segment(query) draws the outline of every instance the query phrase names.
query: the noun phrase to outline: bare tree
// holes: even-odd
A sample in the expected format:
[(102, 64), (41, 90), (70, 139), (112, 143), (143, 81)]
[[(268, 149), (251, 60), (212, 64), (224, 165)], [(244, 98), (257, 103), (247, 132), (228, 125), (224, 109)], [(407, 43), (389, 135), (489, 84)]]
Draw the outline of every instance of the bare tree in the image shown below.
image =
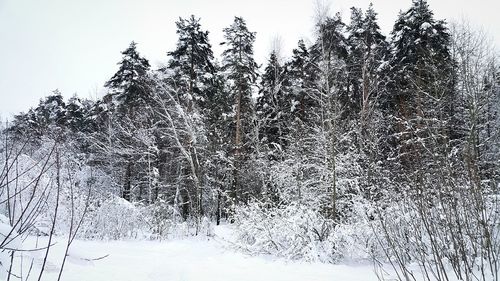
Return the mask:
[[(456, 96), (453, 102), (457, 109), (446, 122), (437, 122), (435, 117), (421, 118), (419, 127), (414, 128), (415, 132), (426, 130), (425, 138), (416, 139), (421, 157), (426, 160), (411, 174), (407, 176), (414, 192), (407, 193), (388, 209), (379, 208), (379, 216), (373, 225), (375, 235), (387, 259), (393, 267), (399, 280), (451, 280), (457, 278), (461, 280), (499, 280), (499, 266), (500, 242), (498, 228), (500, 223), (498, 194), (499, 182), (495, 173), (484, 172), (486, 159), (481, 156), (482, 152), (486, 152), (490, 143), (498, 143), (495, 134), (488, 135), (487, 128), (489, 121), (489, 107), (498, 96), (498, 88), (494, 89), (487, 86), (485, 81), (493, 81), (495, 70), (493, 53), (482, 33), (472, 30), (469, 25), (464, 23), (452, 27), (453, 43), (453, 52), (457, 66), (456, 75)], [(430, 96), (429, 93), (417, 87), (420, 95), (432, 98), (441, 110), (450, 109), (444, 96)], [(460, 134), (447, 137), (444, 129), (448, 126)], [(412, 271), (412, 263), (420, 268), (419, 275)], [(464, 123), (460, 123), (452, 117), (458, 118)], [(443, 89), (432, 89), (440, 93)]]
[[(48, 148), (35, 160), (25, 155), (26, 149), (30, 144), (28, 140), (21, 144), (14, 142), (8, 135), (8, 129), (2, 132), (5, 137), (0, 149), (5, 157), (1, 166), (0, 179), (0, 206), (2, 213), (7, 214), (8, 219), (2, 222), (3, 226), (0, 235), (0, 248), (2, 255), (9, 254), (10, 264), (1, 264), (2, 275), (6, 273), (6, 281), (15, 278), (19, 280), (27, 280), (31, 277), (40, 280), (46, 274), (46, 267), (52, 246), (61, 206), (61, 195), (65, 186), (61, 179), (61, 163), (60, 152), (63, 146), (57, 141), (49, 142)], [(72, 241), (76, 235), (86, 213), (86, 208), (79, 216), (77, 222), (72, 215), (69, 238), (65, 251), (66, 255), (61, 266), (59, 275), (63, 273), (65, 259)], [(29, 264), (23, 264), (22, 253), (37, 251), (44, 252), (44, 258), (39, 268), (34, 267), (34, 259), (30, 259)], [(29, 236), (38, 236), (47, 235), (47, 242), (41, 245), (37, 242), (36, 246), (23, 245), (23, 241)], [(50, 216), (49, 224), (42, 228), (38, 222), (46, 215)], [(76, 206), (72, 204), (69, 209), (71, 214), (75, 213)], [(37, 276), (33, 276), (35, 270), (39, 270)]]

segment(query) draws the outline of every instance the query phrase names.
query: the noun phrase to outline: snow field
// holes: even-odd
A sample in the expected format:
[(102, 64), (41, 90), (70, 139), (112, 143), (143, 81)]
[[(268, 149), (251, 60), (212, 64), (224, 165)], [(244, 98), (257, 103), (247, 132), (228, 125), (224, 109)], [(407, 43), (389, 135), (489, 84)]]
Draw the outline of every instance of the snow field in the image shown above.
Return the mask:
[[(357, 265), (337, 265), (317, 263), (293, 262), (275, 258), (262, 256), (251, 257), (231, 249), (229, 240), (232, 231), (226, 226), (216, 227), (216, 235), (212, 238), (190, 238), (181, 240), (163, 241), (90, 241), (75, 240), (70, 250), (62, 277), (64, 281), (181, 281), (320, 281), (326, 280), (351, 281), (372, 281), (377, 280), (371, 264)], [(64, 252), (64, 239), (60, 238), (51, 250), (51, 254), (48, 261), (48, 272), (42, 280), (57, 280), (59, 264)], [(39, 267), (43, 259), (43, 252), (24, 252), (23, 255), (28, 255), (35, 258), (35, 267)]]

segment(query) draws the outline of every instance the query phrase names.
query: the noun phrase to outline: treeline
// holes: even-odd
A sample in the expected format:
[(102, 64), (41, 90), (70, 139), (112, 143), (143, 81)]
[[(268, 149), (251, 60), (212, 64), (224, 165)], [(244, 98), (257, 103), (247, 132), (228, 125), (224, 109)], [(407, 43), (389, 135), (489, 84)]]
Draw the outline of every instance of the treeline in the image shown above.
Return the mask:
[[(425, 198), (432, 207), (432, 198), (450, 195), (448, 187), (469, 186), (486, 193), (496, 193), (500, 178), (500, 72), (495, 53), (484, 36), (463, 24), (451, 26), (444, 21), (435, 19), (425, 0), (413, 0), (410, 8), (399, 14), (389, 37), (382, 34), (377, 23), (377, 15), (371, 4), (366, 11), (352, 7), (350, 23), (343, 22), (339, 14), (318, 19), (314, 42), (308, 46), (302, 39), (287, 60), (274, 50), (262, 70), (252, 56), (256, 34), (248, 30), (245, 19), (238, 17), (224, 31), (223, 53), (220, 59), (214, 58), (208, 35), (196, 16), (176, 21), (178, 39), (176, 48), (167, 53), (168, 62), (164, 67), (152, 70), (148, 60), (139, 54), (133, 41), (124, 52), (118, 70), (104, 86), (109, 90), (103, 98), (95, 101), (73, 97), (66, 102), (57, 90), (27, 112), (15, 116), (7, 131), (11, 139), (30, 142), (26, 149), (34, 149), (47, 138), (71, 145), (77, 156), (109, 175), (117, 185), (101, 186), (129, 201), (148, 205), (161, 201), (171, 206), (185, 219), (213, 218), (217, 223), (223, 218), (232, 218), (238, 206), (256, 202), (267, 209), (299, 203), (331, 220), (334, 225), (353, 220), (354, 206), (360, 202), (382, 206), (408, 198)], [(376, 213), (366, 211), (367, 218), (375, 220)]]

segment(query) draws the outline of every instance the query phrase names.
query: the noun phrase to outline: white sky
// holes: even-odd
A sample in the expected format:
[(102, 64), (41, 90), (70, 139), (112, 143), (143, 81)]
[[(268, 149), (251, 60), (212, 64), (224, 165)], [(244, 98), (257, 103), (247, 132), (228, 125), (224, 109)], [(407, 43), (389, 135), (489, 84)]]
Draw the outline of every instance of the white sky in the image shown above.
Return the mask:
[[(133, 39), (137, 42), (140, 53), (147, 58), (154, 68), (167, 60), (166, 52), (174, 49), (177, 38), (175, 24), (179, 16), (187, 17), (193, 14), (201, 18), (202, 28), (210, 31), (209, 37), (217, 58), (221, 51), (219, 44), (222, 40), (222, 29), (232, 23), (234, 16), (241, 16), (246, 20), (249, 30), (257, 32), (257, 38), (254, 49), (257, 62), (264, 63), (274, 38), (279, 34), (283, 45), (284, 55), (288, 56), (300, 38), (311, 39), (313, 28), (314, 0), (43, 0), (0, 0), (0, 116), (4, 118), (38, 104), (39, 99), (58, 89), (68, 98), (76, 93), (83, 97), (94, 97), (102, 95), (102, 86), (114, 73), (121, 58), (121, 53)], [(500, 47), (500, 0), (427, 0), (437, 19), (458, 19), (466, 17), (474, 24), (483, 27), (494, 39), (496, 45)], [(379, 17), (379, 24), (387, 36), (390, 31), (400, 9), (407, 10), (412, 0), (372, 0)], [(350, 13), (349, 8), (355, 6), (366, 9), (371, 0), (327, 0), (332, 11), (341, 12), (347, 21)]]

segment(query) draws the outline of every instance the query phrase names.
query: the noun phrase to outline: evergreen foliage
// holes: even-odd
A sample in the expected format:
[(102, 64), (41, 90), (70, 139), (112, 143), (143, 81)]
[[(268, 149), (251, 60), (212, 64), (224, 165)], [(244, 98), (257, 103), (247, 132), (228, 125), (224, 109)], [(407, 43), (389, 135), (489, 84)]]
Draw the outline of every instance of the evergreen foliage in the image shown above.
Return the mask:
[[(388, 39), (382, 33), (372, 4), (365, 11), (352, 7), (350, 23), (344, 23), (340, 15), (321, 18), (316, 25), (316, 34), (309, 47), (302, 39), (287, 59), (281, 58), (275, 50), (271, 51), (260, 75), (253, 51), (256, 34), (248, 30), (245, 20), (239, 16), (223, 31), (224, 39), (221, 63), (215, 59), (208, 36), (196, 16), (176, 21), (178, 39), (175, 49), (167, 53), (167, 66), (151, 71), (148, 60), (140, 55), (134, 42), (124, 51), (118, 70), (105, 85), (108, 91), (103, 98), (93, 101), (74, 96), (66, 102), (57, 90), (27, 112), (16, 115), (6, 131), (6, 142), (25, 141), (27, 153), (32, 153), (49, 138), (68, 142), (68, 153), (75, 153), (80, 161), (101, 173), (108, 183), (99, 187), (121, 200), (107, 201), (109, 209), (124, 204), (137, 204), (154, 214), (150, 222), (159, 237), (171, 225), (185, 221), (195, 225), (195, 235), (203, 230), (204, 220), (237, 222), (243, 241), (251, 248), (275, 246), (271, 252), (286, 256), (304, 255), (313, 260), (311, 245), (319, 245), (334, 252), (328, 259), (340, 258), (342, 236), (336, 236), (348, 226), (365, 226), (361, 240), (371, 252), (379, 242), (390, 261), (403, 251), (405, 255), (396, 261), (403, 267), (419, 257), (435, 257), (437, 249), (458, 269), (468, 258), (444, 249), (451, 243), (462, 244), (460, 252), (495, 251), (478, 245), (500, 244), (497, 237), (498, 220), (493, 216), (500, 178), (500, 70), (496, 58), (470, 30), (451, 27), (444, 21), (436, 19), (426, 0), (413, 0), (409, 9), (400, 13)], [(292, 245), (287, 245), (286, 218), (296, 227)], [(476, 228), (469, 237), (456, 237), (452, 235), (469, 226)], [(400, 234), (396, 220), (399, 211), (404, 225)], [(416, 250), (406, 256), (405, 246)], [(420, 237), (436, 238), (431, 244)], [(414, 221), (407, 217), (409, 212), (418, 218)], [(112, 211), (116, 217), (122, 217), (119, 211)]]

